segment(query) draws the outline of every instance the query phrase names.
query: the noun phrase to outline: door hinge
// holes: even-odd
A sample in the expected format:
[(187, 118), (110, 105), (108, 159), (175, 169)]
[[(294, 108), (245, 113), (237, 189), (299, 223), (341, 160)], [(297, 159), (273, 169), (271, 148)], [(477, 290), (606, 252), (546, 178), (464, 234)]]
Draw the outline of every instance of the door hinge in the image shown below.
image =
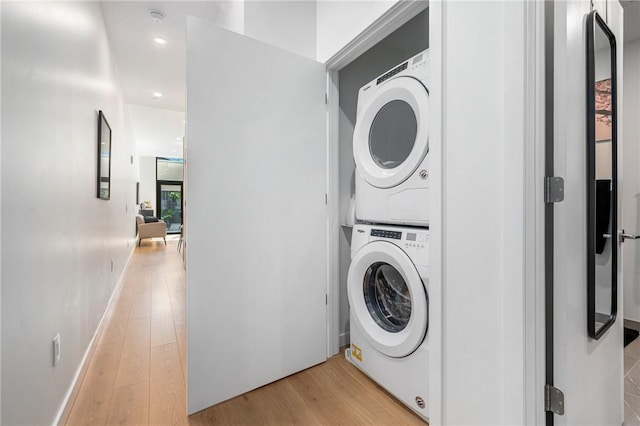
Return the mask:
[(328, 93), (325, 92), (325, 103), (327, 106), (328, 102)]
[(329, 194), (325, 193), (325, 205), (329, 204), (328, 203), (328, 195)]
[(553, 203), (560, 202), (564, 200), (564, 179), (561, 177), (557, 177), (545, 177), (544, 184), (544, 199), (545, 203)]
[(328, 307), (328, 296), (329, 295), (325, 294), (325, 303)]
[(557, 415), (564, 415), (564, 395), (562, 391), (558, 389), (551, 385), (545, 385), (545, 393), (544, 397), (545, 411), (548, 412), (552, 412)]

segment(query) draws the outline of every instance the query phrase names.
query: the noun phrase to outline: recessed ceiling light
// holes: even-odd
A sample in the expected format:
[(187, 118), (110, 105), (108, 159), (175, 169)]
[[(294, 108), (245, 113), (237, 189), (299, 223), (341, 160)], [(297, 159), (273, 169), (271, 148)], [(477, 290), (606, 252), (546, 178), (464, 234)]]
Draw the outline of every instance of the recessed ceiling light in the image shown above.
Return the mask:
[(164, 45), (166, 44), (166, 40), (164, 38), (160, 37), (155, 37), (154, 40), (157, 44)]
[(176, 140), (180, 141), (183, 139), (181, 137), (177, 137)]
[(152, 97), (154, 99), (158, 99), (162, 97), (162, 93), (158, 92), (153, 92)]
[(177, 152), (177, 150), (175, 149), (171, 150), (174, 152)]

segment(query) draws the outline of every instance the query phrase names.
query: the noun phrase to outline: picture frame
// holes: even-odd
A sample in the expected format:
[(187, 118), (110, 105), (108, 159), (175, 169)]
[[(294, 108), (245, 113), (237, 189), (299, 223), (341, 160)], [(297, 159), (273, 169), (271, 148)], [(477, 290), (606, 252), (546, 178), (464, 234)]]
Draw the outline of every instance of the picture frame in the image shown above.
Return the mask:
[(104, 200), (109, 200), (111, 193), (110, 188), (111, 178), (111, 146), (112, 142), (111, 137), (112, 133), (111, 128), (102, 110), (99, 110), (98, 114), (97, 161), (97, 198)]

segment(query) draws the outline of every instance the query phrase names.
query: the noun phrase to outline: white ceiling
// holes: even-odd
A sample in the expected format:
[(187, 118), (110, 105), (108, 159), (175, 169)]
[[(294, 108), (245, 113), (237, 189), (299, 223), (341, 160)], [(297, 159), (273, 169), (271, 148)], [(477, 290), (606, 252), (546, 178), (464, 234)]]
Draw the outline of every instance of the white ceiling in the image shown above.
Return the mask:
[(158, 156), (179, 158), (183, 158), (183, 140), (185, 125), (184, 123), (185, 115), (184, 111), (178, 111), (127, 104), (126, 111), (130, 117), (134, 136), (138, 144), (138, 152), (139, 156)]
[[(243, 32), (244, 3), (240, 1), (101, 1), (111, 46), (118, 69), (124, 97), (138, 144), (140, 155), (182, 157), (182, 147), (176, 150), (176, 138), (184, 136), (186, 35), (186, 15), (195, 16), (239, 32)], [(151, 10), (163, 12), (165, 18), (162, 23), (153, 22), (150, 15)], [(166, 45), (158, 45), (153, 37), (163, 37), (166, 41)], [(162, 97), (158, 99), (151, 97), (154, 92), (162, 93)]]

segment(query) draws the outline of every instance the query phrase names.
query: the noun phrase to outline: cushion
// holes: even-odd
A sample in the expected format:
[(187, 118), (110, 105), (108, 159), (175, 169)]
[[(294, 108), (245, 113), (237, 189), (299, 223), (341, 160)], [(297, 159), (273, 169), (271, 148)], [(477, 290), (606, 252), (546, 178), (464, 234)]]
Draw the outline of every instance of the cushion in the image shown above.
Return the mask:
[(153, 216), (143, 216), (145, 224), (146, 223), (152, 223), (157, 222), (159, 221), (157, 217)]

